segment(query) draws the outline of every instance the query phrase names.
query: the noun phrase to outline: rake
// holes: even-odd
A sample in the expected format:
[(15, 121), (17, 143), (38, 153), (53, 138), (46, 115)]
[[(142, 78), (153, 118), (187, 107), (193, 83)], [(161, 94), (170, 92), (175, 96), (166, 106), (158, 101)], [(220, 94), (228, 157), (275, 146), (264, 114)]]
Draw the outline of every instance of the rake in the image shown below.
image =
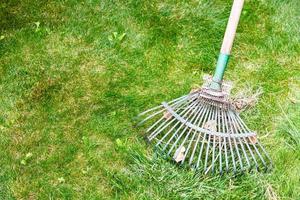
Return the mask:
[(249, 171), (253, 169), (258, 171), (271, 169), (272, 164), (271, 160), (266, 151), (257, 138), (256, 132), (250, 130), (241, 118), (230, 100), (230, 91), (232, 87), (230, 83), (223, 81), (223, 77), (229, 58), (238, 23), (244, 2), (244, 0), (234, 0), (217, 63), (216, 69), (213, 77), (204, 77), (205, 81), (202, 87), (192, 91), (186, 95), (168, 102), (162, 102), (162, 104), (139, 114), (140, 121), (138, 125), (148, 122), (153, 122), (146, 130), (148, 140), (151, 142), (155, 141), (155, 146), (163, 151), (177, 163), (182, 164), (186, 163), (198, 170), (203, 170), (204, 174), (218, 172), (221, 174), (225, 172), (231, 172), (235, 173)]

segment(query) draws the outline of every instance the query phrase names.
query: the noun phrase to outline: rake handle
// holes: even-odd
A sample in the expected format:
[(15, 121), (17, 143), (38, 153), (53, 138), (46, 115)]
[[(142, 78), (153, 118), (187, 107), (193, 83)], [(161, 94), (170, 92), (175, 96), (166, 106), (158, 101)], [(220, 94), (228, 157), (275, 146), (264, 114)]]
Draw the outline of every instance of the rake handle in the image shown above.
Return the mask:
[(233, 43), (235, 37), (236, 31), (240, 17), (244, 2), (244, 0), (234, 0), (233, 3), (229, 19), (227, 25), (222, 44), (220, 53), (219, 55), (217, 64), (214, 76), (213, 77), (213, 81), (210, 86), (210, 88), (219, 91), (221, 91), (221, 82), (222, 82), (225, 70), (226, 69), (230, 54)]
[(230, 15), (227, 25), (222, 45), (221, 50), (220, 52), (224, 54), (230, 54), (233, 43), (235, 36), (238, 24), (243, 6), (244, 2), (244, 0), (234, 0)]

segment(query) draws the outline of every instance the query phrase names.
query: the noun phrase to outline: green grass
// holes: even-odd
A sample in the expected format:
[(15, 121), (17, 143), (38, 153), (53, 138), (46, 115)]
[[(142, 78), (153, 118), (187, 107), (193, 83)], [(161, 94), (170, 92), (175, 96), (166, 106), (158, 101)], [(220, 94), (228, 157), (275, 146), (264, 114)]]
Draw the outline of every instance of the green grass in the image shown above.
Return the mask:
[(143, 139), (143, 130), (134, 129), (134, 117), (140, 112), (165, 100), (170, 100), (189, 92), (191, 87), (202, 84), (201, 75), (213, 72), (230, 8), (231, 1), (220, 0), (180, 1), (79, 1), (5, 1), (0, 3), (0, 164), (0, 199), (277, 199), (300, 199), (300, 135), (299, 104), (300, 82), (299, 63), (300, 57), (299, 13), (300, 5), (299, 0), (246, 0), (226, 77), (236, 83), (235, 91), (243, 90), (250, 84), (254, 89), (261, 87), (264, 92), (257, 106), (243, 114), (251, 129), (257, 130), (274, 162), (274, 169), (269, 173), (248, 174), (236, 178), (228, 176), (219, 177), (207, 176), (175, 166), (156, 155)]

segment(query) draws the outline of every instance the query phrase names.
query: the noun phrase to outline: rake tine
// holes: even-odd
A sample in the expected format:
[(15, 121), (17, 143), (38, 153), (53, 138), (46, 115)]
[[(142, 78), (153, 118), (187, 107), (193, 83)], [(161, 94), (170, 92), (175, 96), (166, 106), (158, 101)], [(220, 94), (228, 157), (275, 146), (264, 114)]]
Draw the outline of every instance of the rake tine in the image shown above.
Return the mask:
[(152, 111), (156, 110), (160, 108), (164, 108), (162, 107), (164, 106), (160, 105), (158, 106), (157, 106), (153, 108), (147, 110), (139, 114), (137, 117), (140, 117)]
[[(179, 127), (173, 135), (168, 141), (165, 145), (163, 149), (163, 151), (164, 151), (170, 142), (171, 141), (172, 141), (175, 136), (176, 136), (179, 131), (185, 124), (188, 120), (190, 118), (187, 118), (185, 123), (181, 123), (180, 127)], [(190, 110), (192, 110), (195, 106), (196, 105), (200, 104), (199, 103), (198, 101), (197, 104), (196, 103), (193, 107), (192, 106)], [(188, 111), (186, 114), (189, 113)], [(165, 137), (168, 135), (163, 136)]]
[[(247, 164), (250, 169), (251, 167), (250, 162), (248, 156), (246, 152), (243, 144), (239, 136), (238, 139), (239, 141), (241, 148), (242, 146), (242, 150), (246, 159)], [(242, 130), (240, 130), (240, 127), (238, 123), (234, 117), (231, 117), (234, 122), (233, 125), (237, 133), (242, 132)]]
[(222, 140), (221, 142), (222, 138), (220, 136), (218, 137), (219, 141), (219, 171), (222, 176), (223, 171), (222, 168), (222, 148), (223, 150)]
[[(207, 134), (205, 132), (204, 134), (200, 150), (197, 163), (196, 168), (200, 167), (199, 166), (199, 165), (201, 158), (204, 144), (205, 138)], [(210, 111), (209, 112), (208, 111), (209, 115), (208, 119), (210, 119), (210, 118), (212, 114), (211, 110), (212, 112), (212, 107), (210, 107)], [(204, 124), (207, 118), (203, 121), (203, 125)]]
[(174, 121), (177, 119), (173, 119), (169, 122), (168, 123), (169, 119), (168, 119), (166, 120), (157, 127), (148, 137), (150, 141), (154, 138), (168, 126)]
[[(216, 140), (216, 136), (214, 134), (213, 139), (213, 148), (212, 163), (212, 173), (214, 173), (214, 170), (215, 156)], [(217, 125), (218, 127), (218, 122), (219, 116), (217, 110), (218, 112), (218, 107), (215, 107), (215, 114), (214, 121), (216, 121), (216, 131), (218, 131)]]
[(243, 128), (246, 132), (251, 132), (251, 131), (243, 121), (237, 113), (236, 115), (237, 119), (241, 124)]
[[(169, 135), (178, 124), (180, 124), (180, 121), (177, 121), (177, 123), (163, 136), (156, 145), (157, 146), (159, 146), (164, 139)], [(188, 111), (183, 115), (185, 116), (189, 111)], [(173, 118), (172, 122), (169, 123), (171, 123), (176, 120), (174, 119)], [(154, 137), (156, 137), (155, 135)]]
[[(180, 139), (185, 132), (187, 130), (188, 126), (186, 126), (180, 135), (175, 142), (174, 142), (169, 151), (168, 154), (169, 155), (173, 149)], [(202, 107), (201, 108), (201, 104), (197, 109), (196, 114), (195, 113), (191, 119), (191, 123), (195, 120)], [(188, 137), (188, 135), (192, 129), (190, 129), (187, 135)], [(185, 125), (184, 123), (183, 125)]]
[(227, 145), (226, 139), (227, 137), (224, 138), (224, 143), (225, 157), (226, 171), (228, 174), (229, 170), (229, 159), (228, 161), (229, 157), (228, 159)]
[[(189, 162), (190, 166), (193, 160), (194, 155), (198, 144), (201, 136), (201, 132), (199, 132), (195, 130), (194, 134), (197, 134), (198, 132), (198, 135), (195, 145), (193, 149), (192, 154), (190, 158)], [(209, 112), (206, 112), (207, 111), (210, 109), (210, 106), (207, 106), (205, 110), (205, 113), (206, 114), (202, 115), (200, 121), (199, 119), (198, 126), (199, 126), (203, 119), (205, 120)]]
[[(210, 140), (211, 136), (209, 133), (208, 136), (207, 145), (205, 158), (204, 169), (205, 175), (208, 171), (207, 169), (208, 159), (208, 154), (210, 147)], [(210, 120), (213, 120), (216, 114), (216, 112), (214, 110), (213, 108), (211, 118)], [(215, 106), (214, 108), (216, 108)]]
[[(155, 107), (151, 109), (147, 110), (137, 116), (139, 117), (146, 114), (151, 111), (155, 110), (162, 107), (163, 109), (154, 113), (150, 115), (137, 124), (137, 126), (140, 126), (141, 125), (150, 119), (159, 114), (165, 111), (166, 109), (164, 108), (163, 107), (163, 105), (162, 105)], [(187, 99), (187, 95), (182, 97), (169, 102), (168, 103), (170, 106), (177, 107), (177, 105)], [(178, 100), (176, 103), (175, 100)], [(182, 98), (185, 97), (186, 97), (186, 98)], [(169, 103), (174, 103), (172, 104)]]
[(180, 122), (179, 121), (175, 124), (174, 124), (172, 128), (170, 128), (168, 132), (157, 142), (156, 146), (159, 146), (162, 142), (174, 129), (175, 127), (176, 129), (176, 125), (177, 127)]
[[(183, 158), (181, 162), (183, 164), (184, 161), (186, 156), (188, 153), (192, 142), (195, 136), (196, 130), (195, 130), (191, 140), (190, 140), (187, 150), (186, 150)], [(200, 123), (199, 118), (201, 117), (204, 110), (206, 106), (202, 105), (204, 106), (201, 106), (201, 108), (197, 117), (195, 121), (195, 124), (198, 120), (198, 124)], [(190, 129), (188, 133), (182, 143), (179, 148), (183, 148), (182, 147), (185, 143), (188, 137), (192, 131), (194, 129)]]
[[(198, 133), (198, 137), (197, 138), (193, 149), (192, 152), (191, 156), (189, 160), (189, 165), (191, 165), (193, 161), (194, 155), (197, 147), (200, 139), (201, 133), (197, 131), (196, 130), (194, 134), (195, 136), (197, 132)], [(192, 140), (190, 143), (191, 145)]]
[(242, 172), (244, 169), (244, 168), (241, 156), (239, 152), (239, 149), (237, 145), (236, 138), (233, 138), (234, 144), (238, 157), (241, 169)]
[(230, 149), (230, 152), (232, 157), (233, 169), (234, 175), (236, 173), (236, 169), (235, 158), (234, 153), (232, 147), (231, 141), (231, 137), (229, 135), (228, 140), (229, 145)]
[[(257, 148), (255, 144), (252, 144), (253, 147), (256, 153), (262, 162), (265, 167), (267, 167), (267, 166), (263, 158)], [(239, 116), (238, 116), (237, 120), (238, 118), (241, 124), (242, 123), (246, 129), (246, 130), (250, 132), (250, 131), (243, 121), (241, 120)]]
[[(219, 171), (221, 175), (222, 173), (222, 143), (221, 145), (222, 141), (221, 143), (222, 138), (219, 136), (218, 135), (219, 145)], [(218, 109), (218, 113), (217, 117), (218, 115), (217, 127), (217, 131), (220, 132), (221, 132), (221, 125), (220, 121), (221, 122), (220, 118), (221, 118), (220, 112), (220, 108), (218, 106), (217, 111)]]
[(137, 124), (137, 126), (140, 126), (150, 119), (161, 113), (167, 109), (163, 109), (159, 111), (150, 115)]
[[(228, 141), (231, 155), (233, 167), (234, 175), (236, 172), (235, 158), (234, 153), (232, 147), (231, 139), (230, 134), (231, 136), (231, 129), (230, 131), (228, 127), (229, 125), (229, 124), (227, 120), (227, 116), (225, 115), (224, 115), (225, 117), (225, 122), (226, 130), (227, 130), (229, 134)], [(224, 111), (222, 112), (224, 113)]]
[[(251, 155), (251, 156), (255, 163), (255, 166), (257, 171), (259, 170), (259, 166), (254, 154), (251, 148), (248, 143), (248, 142), (244, 136), (243, 139), (244, 140), (247, 147)], [(244, 126), (243, 127), (243, 123), (238, 115), (237, 116), (237, 121), (239, 125), (241, 125), (240, 127), (242, 128), (244, 132), (249, 132), (250, 130), (246, 128), (248, 127)]]
[(240, 138), (238, 138), (240, 146), (241, 146), (242, 150), (246, 160), (248, 167), (249, 170), (251, 167), (250, 163), (249, 158), (246, 151), (245, 150), (243, 143)]
[(262, 162), (265, 168), (266, 167), (267, 169), (267, 166), (262, 156), (258, 150), (255, 144), (251, 145), (253, 146), (257, 154)]
[[(164, 119), (166, 118), (163, 116), (159, 119), (159, 120), (155, 122), (152, 126), (147, 129), (146, 132), (148, 132), (153, 128)], [(175, 111), (181, 109), (182, 107), (182, 105), (178, 107), (177, 106)], [(170, 119), (165, 120), (167, 121)], [(175, 120), (174, 118), (173, 121)], [(164, 110), (166, 110), (165, 108)]]
[(153, 124), (153, 125), (148, 128), (147, 128), (146, 132), (149, 132), (151, 130), (164, 119), (166, 118), (163, 116), (158, 120)]
[[(208, 173), (209, 169), (208, 167), (207, 169), (208, 159), (208, 154), (210, 146), (210, 139), (211, 135), (209, 134), (208, 136), (206, 152), (205, 158), (204, 169), (205, 174)], [(214, 151), (215, 143), (215, 138), (212, 140), (214, 140), (213, 142), (213, 146), (212, 151), (213, 149), (212, 164), (212, 170), (214, 165), (215, 149)], [(212, 115), (211, 120), (215, 120), (216, 116), (216, 107), (213, 108), (215, 108), (212, 113), (213, 113)]]
[(206, 133), (205, 133), (202, 140), (201, 145), (200, 151), (198, 157), (196, 168), (198, 168), (200, 163), (202, 153), (204, 144), (205, 136), (206, 138)]
[(213, 148), (212, 162), (212, 169), (211, 167), (212, 173), (214, 173), (214, 169), (215, 155), (215, 143), (216, 137), (214, 134), (213, 139), (213, 146), (212, 150)]
[[(174, 121), (176, 120), (175, 118), (172, 120), (166, 125), (164, 126), (164, 124), (168, 122), (170, 120), (168, 119), (165, 121), (150, 134), (149, 139), (150, 141), (154, 138), (168, 126)], [(194, 102), (192, 103), (181, 112), (180, 114), (183, 114), (184, 112), (184, 116), (193, 108), (196, 103), (197, 105), (197, 102)], [(163, 126), (165, 127), (161, 128)]]
[[(243, 166), (242, 160), (237, 146), (236, 140), (237, 139), (233, 138), (234, 144), (236, 150), (236, 154), (237, 153), (240, 164), (240, 165), (242, 171), (244, 167)], [(228, 114), (228, 119), (231, 131), (234, 133), (234, 123), (231, 117), (231, 111), (229, 111)]]
[[(152, 111), (163, 107), (164, 106), (161, 105), (154, 107), (143, 112), (138, 115), (138, 117), (139, 117), (148, 113)], [(189, 95), (185, 95), (183, 96), (182, 96), (173, 100), (168, 102), (168, 104), (170, 104), (177, 101), (182, 100), (186, 98), (188, 98)]]
[(205, 160), (204, 169), (205, 174), (208, 173), (206, 172), (207, 168), (208, 154), (210, 146), (210, 142), (209, 141), (211, 136), (212, 135), (208, 134), (208, 138), (207, 142), (208, 140), (206, 150)]
[[(229, 165), (228, 160), (227, 150), (226, 137), (224, 139), (224, 143), (225, 157), (226, 171), (228, 174), (229, 169)], [(222, 132), (224, 132), (228, 131), (227, 128), (227, 126), (225, 126), (226, 122), (225, 123), (224, 112), (221, 111), (222, 123)]]
[[(184, 117), (188, 115), (189, 113), (194, 107), (199, 105), (201, 103), (199, 101), (195, 101), (193, 102), (181, 112), (178, 114), (183, 116), (181, 117)], [(172, 122), (176, 120), (175, 117), (172, 121)], [(177, 121), (177, 124), (181, 123), (179, 122), (181, 121)]]
[(259, 141), (257, 143), (264, 153), (265, 155), (268, 159), (270, 163), (270, 167), (272, 167), (273, 164), (272, 161), (269, 156), (267, 152), (263, 147)]
[(243, 137), (243, 141), (244, 140), (247, 147), (251, 155), (251, 156), (255, 163), (255, 167), (258, 172), (258, 170), (259, 166), (253, 152), (251, 148), (246, 140), (247, 139)]

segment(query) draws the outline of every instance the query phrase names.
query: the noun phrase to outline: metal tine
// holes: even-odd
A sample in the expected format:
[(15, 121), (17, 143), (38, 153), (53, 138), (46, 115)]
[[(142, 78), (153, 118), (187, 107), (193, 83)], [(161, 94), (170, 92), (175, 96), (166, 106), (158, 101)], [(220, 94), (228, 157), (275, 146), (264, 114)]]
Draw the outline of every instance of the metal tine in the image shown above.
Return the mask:
[(208, 154), (210, 147), (210, 142), (209, 141), (211, 136), (212, 135), (208, 134), (208, 137), (206, 149), (205, 159), (204, 168), (204, 172), (206, 175), (207, 171), (206, 172), (207, 169), (208, 155)]
[(248, 127), (243, 121), (240, 117), (239, 114), (236, 114), (237, 121), (239, 121), (242, 128), (245, 132), (245, 133), (248, 132), (252, 132)]
[[(166, 120), (155, 129), (148, 137), (150, 141), (154, 138), (168, 126), (174, 121), (177, 119), (175, 118), (173, 118), (166, 126), (165, 124), (170, 120), (168, 119)], [(184, 113), (184, 117), (198, 102), (196, 101), (194, 102), (193, 102), (183, 110), (180, 114), (180, 115)], [(163, 127), (162, 129), (160, 128)]]
[[(233, 137), (234, 147), (235, 145), (236, 153), (237, 153), (240, 164), (241, 170), (242, 172), (244, 169), (244, 168), (241, 156), (239, 152), (239, 149), (237, 145), (236, 139), (237, 138)], [(228, 119), (231, 130), (233, 134), (239, 133), (237, 131), (236, 129), (235, 131), (234, 122), (231, 117), (231, 112), (233, 111), (229, 110), (227, 113), (228, 115)]]
[[(213, 150), (212, 167), (212, 173), (214, 173), (214, 164), (217, 160), (218, 157), (221, 157), (219, 158), (219, 162), (221, 161), (220, 158), (223, 159), (221, 158), (222, 156), (220, 150), (221, 149), (221, 145), (219, 147), (219, 155), (216, 156), (216, 158), (215, 158), (215, 154), (216, 144), (217, 146), (216, 141), (217, 138), (214, 134), (213, 143)], [(220, 107), (216, 107), (216, 111), (215, 120), (217, 122), (216, 127), (216, 131), (219, 132), (220, 132)], [(218, 135), (218, 139), (220, 140), (221, 139)], [(218, 143), (221, 144), (220, 142)]]
[[(253, 147), (256, 153), (262, 162), (265, 167), (267, 167), (267, 166), (263, 158), (257, 148), (255, 144), (252, 144)], [(240, 123), (244, 125), (245, 128), (246, 126), (246, 130), (249, 132), (251, 132), (249, 129), (241, 119), (238, 115), (238, 118), (236, 119), (239, 119)], [(251, 144), (251, 141), (250, 142)]]
[[(163, 116), (158, 120), (150, 127), (145, 131), (148, 132), (153, 128), (164, 119), (166, 118)], [(180, 106), (176, 107), (175, 111), (176, 111), (180, 109), (185, 105), (181, 104)], [(169, 119), (165, 120), (168, 121), (168, 120)]]
[[(142, 116), (143, 115), (147, 114), (147, 113), (152, 111), (163, 107), (163, 105), (159, 105), (159, 106), (154, 107), (143, 112), (139, 114), (138, 113), (138, 117)], [(168, 104), (178, 101), (185, 98), (188, 98), (189, 95), (185, 95), (178, 98), (174, 99), (173, 100), (168, 102)]]
[[(226, 137), (224, 137), (223, 140), (224, 150), (225, 158), (225, 162), (226, 172), (230, 171), (229, 170), (228, 158), (227, 153)], [(220, 109), (221, 116), (222, 128), (222, 132), (225, 133), (226, 133), (225, 125), (224, 114), (222, 111), (222, 109)]]
[[(196, 105), (199, 105), (199, 101), (195, 101), (197, 102), (194, 102), (186, 108), (184, 109), (184, 113), (182, 112), (178, 114), (181, 115), (182, 113), (184, 118)], [(155, 134), (152, 138), (154, 138), (160, 133), (168, 126), (173, 122), (177, 120), (175, 117), (173, 120), (166, 125), (156, 133)], [(171, 131), (170, 130), (167, 132), (168, 133), (164, 135), (159, 142), (159, 144), (160, 144), (162, 140), (163, 140), (168, 136)], [(176, 121), (178, 122), (171, 128), (174, 129), (180, 122), (181, 121)], [(178, 131), (181, 127), (181, 125), (179, 129), (176, 130)], [(156, 145), (157, 147), (158, 145), (158, 144)]]
[(152, 129), (164, 119), (166, 118), (163, 116), (152, 125), (148, 128), (147, 128), (146, 132), (148, 132)]
[[(180, 127), (179, 127), (167, 142), (164, 147), (163, 150), (164, 151), (167, 147), (169, 144), (181, 129), (185, 124), (187, 122), (189, 121), (189, 117), (193, 117), (195, 115), (190, 115), (186, 120), (186, 122), (184, 123), (181, 123)], [(184, 131), (188, 128), (187, 127), (186, 125), (183, 131), (186, 132)], [(197, 105), (201, 105), (199, 101)], [(163, 136), (165, 137), (168, 135)]]
[[(176, 121), (178, 122), (165, 134), (164, 135), (156, 145), (157, 146), (169, 135), (174, 128), (175, 127), (179, 124), (181, 123), (180, 127), (179, 127), (173, 135), (177, 134), (177, 133), (181, 128), (183, 125), (180, 121)], [(199, 104), (198, 100), (197, 102), (193, 104), (194, 105), (190, 107), (183, 116), (184, 118), (196, 105), (200, 105)], [(159, 130), (156, 134), (155, 136), (154, 134), (153, 138), (157, 136), (158, 133), (159, 134), (161, 132), (162, 132), (165, 127), (163, 129)], [(169, 124), (176, 120), (176, 118), (174, 118)], [(181, 112), (180, 114), (182, 114)]]
[(179, 125), (177, 124), (180, 124), (180, 121), (179, 121), (173, 125), (168, 131), (169, 132), (165, 132), (167, 133), (157, 142), (155, 146), (159, 146), (162, 142), (174, 129), (175, 128)]
[(156, 110), (160, 108), (163, 108), (163, 105), (159, 105), (159, 106), (154, 107), (143, 112), (137, 115), (137, 117), (143, 116), (144, 115), (152, 111)]
[(254, 161), (256, 170), (258, 171), (259, 166), (254, 154), (245, 137), (243, 137), (243, 139), (246, 145), (253, 160)]
[(207, 174), (207, 168), (208, 158), (209, 154), (210, 144), (211, 135), (209, 133), (208, 136), (206, 148), (205, 160), (203, 161), (205, 161), (204, 164), (204, 173)]
[(139, 126), (143, 124), (148, 120), (161, 113), (166, 110), (165, 108), (157, 112), (150, 115), (137, 124), (137, 126)]
[[(262, 162), (265, 167), (266, 169), (267, 167), (266, 163), (265, 161), (258, 150), (255, 144), (253, 144), (253, 146), (255, 150)], [(270, 162), (270, 163), (272, 162), (268, 154), (259, 142), (257, 142), (257, 143), (263, 151), (266, 156)], [(242, 124), (246, 127), (246, 129), (250, 132), (249, 128), (245, 125), (245, 124), (240, 118), (239, 116), (238, 118)]]
[[(213, 149), (212, 147), (213, 151), (212, 160), (211, 169), (212, 173), (214, 173), (214, 169), (215, 161), (217, 161), (218, 156), (217, 155), (215, 159), (216, 140), (216, 136), (214, 134), (213, 139)], [(214, 121), (216, 121), (216, 131), (219, 132), (219, 126), (218, 128), (219, 124), (219, 107), (215, 107), (215, 116)]]
[[(206, 149), (205, 161), (204, 166), (204, 172), (206, 175), (208, 171), (207, 170), (208, 158), (209, 154), (210, 144), (211, 135), (209, 134), (208, 133), (208, 137)], [(212, 110), (212, 114), (210, 119), (209, 121), (214, 119), (215, 114), (215, 110), (213, 110), (217, 108), (214, 106)]]
[[(226, 136), (224, 139), (224, 143), (225, 159), (226, 171), (228, 174), (229, 169), (229, 165), (227, 151)], [(224, 125), (226, 125), (225, 122), (224, 112), (222, 111), (221, 110), (222, 122), (222, 129), (223, 133), (227, 132), (227, 126)]]
[[(195, 121), (195, 125), (198, 121), (198, 125), (200, 123), (199, 120), (199, 119), (202, 115), (203, 111), (204, 111), (206, 107), (205, 103), (204, 105), (202, 104), (201, 108), (198, 113), (199, 113)], [(182, 163), (184, 162), (185, 158), (189, 151), (190, 147), (191, 144), (194, 138), (196, 130), (194, 130), (194, 133), (191, 140), (190, 141), (188, 147), (185, 152), (184, 156), (181, 162)], [(193, 130), (194, 129), (190, 129), (188, 133), (181, 144), (179, 148), (182, 148), (187, 140), (190, 134)]]
[[(195, 147), (197, 146), (201, 133), (196, 130), (194, 130), (194, 133), (191, 140), (190, 140), (187, 150), (184, 155), (182, 162), (182, 164), (183, 164), (188, 153), (192, 143), (193, 142), (195, 137), (197, 133), (199, 134), (197, 140), (195, 144)], [(203, 119), (207, 114), (207, 112), (206, 112), (209, 106), (208, 107), (206, 103), (205, 105), (204, 103), (205, 107), (202, 112), (201, 114), (201, 118), (198, 121), (198, 126), (197, 124), (198, 128), (200, 124)], [(194, 151), (193, 149), (190, 159), (191, 160), (193, 160), (193, 157), (195, 152), (195, 148), (194, 147)]]
[(257, 154), (261, 160), (265, 168), (267, 168), (267, 166), (265, 162), (265, 161), (260, 153), (257, 148), (255, 144), (253, 144), (253, 146)]
[(223, 173), (222, 166), (223, 162), (222, 164), (222, 151), (223, 147), (222, 143), (222, 139), (219, 135), (218, 138), (218, 144), (216, 145), (219, 145), (218, 149), (219, 147), (219, 151), (218, 154), (219, 152), (218, 158), (219, 156), (219, 173), (222, 174)]
[[(212, 156), (212, 160), (211, 169), (212, 173), (214, 173), (214, 169), (215, 155), (215, 141), (216, 137), (217, 136), (213, 135), (213, 143), (212, 152), (213, 150)], [(217, 107), (213, 107), (215, 108), (214, 117), (213, 116), (214, 121), (217, 121)], [(209, 171), (209, 167), (206, 172), (207, 173)], [(208, 140), (208, 145), (210, 142), (210, 140)]]
[[(209, 168), (207, 168), (208, 160), (208, 156), (209, 158), (208, 154), (210, 146), (210, 140), (212, 136), (209, 134), (208, 137), (206, 149), (205, 161), (204, 166), (204, 173), (207, 174), (209, 170)], [(218, 107), (214, 106), (213, 108), (214, 108), (212, 112), (213, 113), (210, 120), (214, 120), (214, 119), (216, 116), (216, 108)], [(212, 159), (214, 159), (214, 155), (213, 155)], [(214, 154), (214, 152), (212, 153)]]
[[(167, 152), (168, 156), (172, 151), (173, 149), (177, 144), (179, 140), (180, 140), (182, 136), (186, 131), (188, 128), (188, 126), (185, 126), (184, 130), (181, 133), (171, 147), (168, 153)], [(201, 103), (200, 105), (197, 109), (196, 113), (194, 114), (193, 115), (190, 121), (193, 125), (193, 122), (197, 122), (195, 121), (194, 121), (198, 115), (198, 114), (201, 110), (202, 108)], [(190, 128), (188, 133), (187, 136), (188, 136), (192, 129)], [(183, 125), (185, 125), (184, 123)]]
[[(201, 158), (203, 150), (204, 143), (206, 135), (206, 133), (204, 133), (203, 138), (201, 145), (200, 151), (198, 157), (196, 168), (200, 167), (199, 166), (199, 165)], [(209, 111), (209, 115), (208, 119), (210, 119), (212, 115), (212, 110), (213, 106), (211, 106)], [(203, 123), (202, 126), (206, 121), (207, 119), (205, 119), (204, 121), (203, 119)]]
[[(243, 139), (250, 153), (252, 158), (255, 163), (256, 170), (258, 170), (259, 166), (254, 154), (251, 148), (248, 143), (248, 142), (244, 136)], [(235, 119), (237, 119), (238, 125), (242, 128), (244, 132), (250, 132), (249, 130), (247, 131), (244, 126), (243, 127), (240, 120), (242, 119), (238, 117)]]
[(238, 137), (238, 141), (242, 149), (242, 151), (246, 160), (248, 167), (248, 169), (252, 169), (251, 168), (250, 160), (244, 147), (243, 143), (240, 138), (241, 137)]
[[(226, 113), (224, 116), (226, 128), (228, 135), (229, 133), (228, 142), (229, 146), (232, 160), (233, 168), (234, 173), (236, 173), (236, 167), (235, 158), (232, 147), (230, 133), (231, 135), (230, 131), (232, 130), (229, 130), (228, 125), (229, 127), (229, 122), (228, 124)], [(223, 112), (224, 114), (224, 111)]]
[[(223, 146), (222, 143), (222, 139), (219, 135), (218, 137), (219, 141), (219, 171), (221, 175), (222, 173), (222, 150)], [(221, 114), (220, 109), (222, 109), (218, 107), (218, 118), (217, 127), (217, 131), (220, 132), (221, 130), (221, 121), (220, 119), (221, 117), (220, 112)]]
[[(159, 114), (165, 111), (166, 110), (164, 107), (163, 109), (156, 112), (150, 115), (137, 124), (139, 126), (141, 125), (150, 119)], [(184, 104), (184, 102), (182, 102), (188, 98), (184, 98), (182, 99), (178, 100), (180, 101), (175, 102), (172, 104), (171, 105), (176, 107), (179, 103), (181, 103), (180, 105)], [(151, 111), (156, 109), (157, 108), (161, 108), (164, 106), (162, 105), (155, 107), (155, 109), (153, 108), (148, 110), (144, 112), (137, 116), (141, 116)], [(186, 97), (185, 95), (184, 97)]]
[[(169, 132), (172, 132), (175, 127), (182, 122), (178, 121), (173, 125), (173, 127), (169, 129), (167, 133), (162, 137), (156, 145), (157, 146), (159, 146), (162, 141), (171, 133)], [(172, 122), (176, 120), (175, 117), (172, 121)], [(181, 112), (180, 114), (182, 114)]]
[[(239, 143), (242, 149), (244, 156), (245, 156), (248, 167), (251, 168), (251, 167), (250, 163), (249, 158), (246, 151), (245, 150), (243, 143), (240, 138), (241, 137), (238, 137)], [(237, 132), (242, 132), (242, 129), (241, 131), (238, 123), (236, 120), (236, 119), (232, 113), (231, 114), (231, 119), (234, 121), (233, 124), (234, 127)]]
[[(259, 141), (257, 142), (259, 146), (262, 150), (267, 158), (268, 158), (270, 165), (271, 168), (273, 165), (272, 161), (269, 156), (269, 155), (265, 149), (263, 147)], [(268, 168), (267, 167), (267, 169), (268, 169)]]
[[(197, 131), (198, 135), (195, 145), (193, 150), (192, 155), (189, 160), (189, 164), (190, 166), (193, 160), (194, 155), (198, 145), (200, 138), (202, 134), (202, 133)], [(211, 105), (208, 105), (208, 109), (207, 107), (206, 111), (209, 111), (205, 113), (204, 118), (200, 118), (202, 119), (200, 120), (198, 126), (200, 126), (201, 122), (202, 122), (206, 121), (209, 116), (211, 112), (210, 111), (212, 107)], [(201, 147), (202, 148), (204, 140), (206, 134), (204, 134)], [(198, 157), (196, 168), (198, 168), (199, 164), (198, 165), (199, 161), (198, 163), (199, 158)], [(202, 150), (201, 151), (202, 153)]]

